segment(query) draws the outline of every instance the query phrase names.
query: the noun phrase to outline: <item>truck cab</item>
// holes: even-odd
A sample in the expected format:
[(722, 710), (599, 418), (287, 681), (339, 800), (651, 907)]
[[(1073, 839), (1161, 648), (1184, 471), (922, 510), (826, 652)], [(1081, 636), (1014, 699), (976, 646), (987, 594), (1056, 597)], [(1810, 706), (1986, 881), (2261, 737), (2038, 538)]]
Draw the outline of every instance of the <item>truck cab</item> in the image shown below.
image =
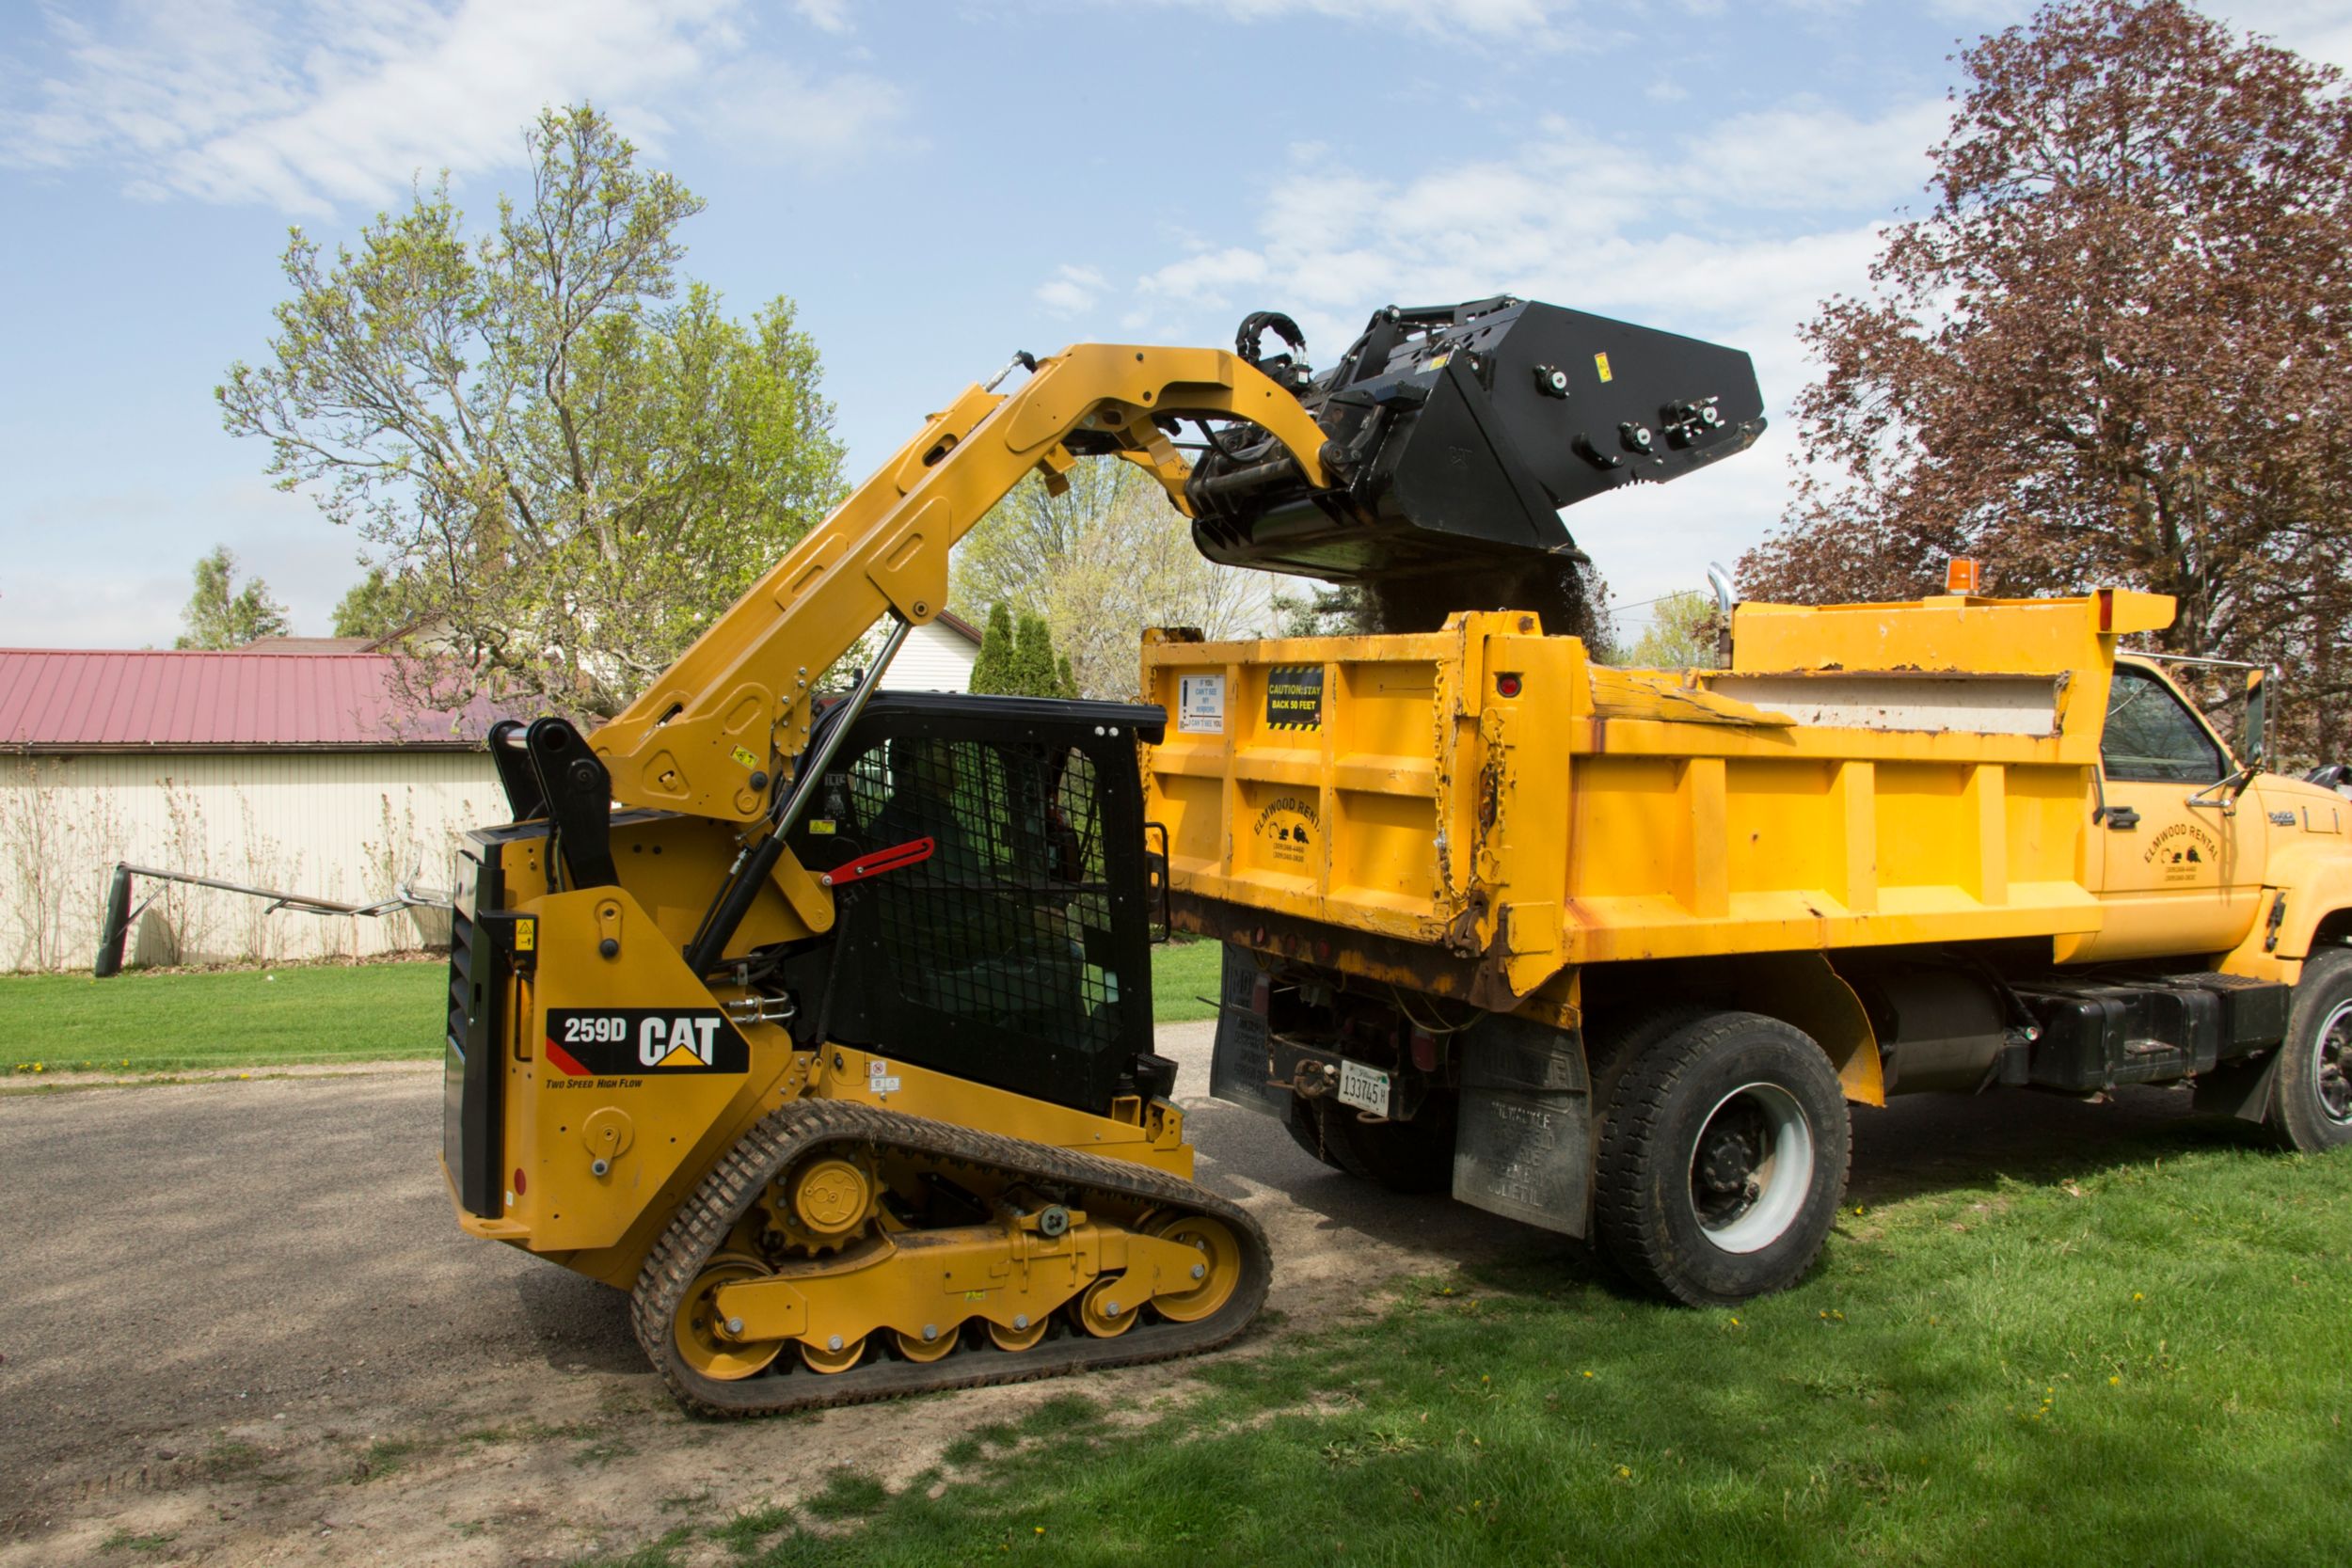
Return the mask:
[(2299, 881), (2323, 899), (2338, 891), (2352, 847), (2344, 835), (2344, 800), (2329, 789), (2261, 770), (2260, 698), (2237, 747), (2228, 744), (2164, 668), (2169, 663), (2209, 663), (2120, 651), (2116, 657), (2102, 731), (2091, 832), (2086, 843), (2085, 880), (2104, 905), (2100, 929), (2060, 946), (2062, 962), (2096, 962), (2206, 955), (2216, 969), (2289, 982), (2309, 946), (2309, 927), (2286, 930), (2286, 911)]

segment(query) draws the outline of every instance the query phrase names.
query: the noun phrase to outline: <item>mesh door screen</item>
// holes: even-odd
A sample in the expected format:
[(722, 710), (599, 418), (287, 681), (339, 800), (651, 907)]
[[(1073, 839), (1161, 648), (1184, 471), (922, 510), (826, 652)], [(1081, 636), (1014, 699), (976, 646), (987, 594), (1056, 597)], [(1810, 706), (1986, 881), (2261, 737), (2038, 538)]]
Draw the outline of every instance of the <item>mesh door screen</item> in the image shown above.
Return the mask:
[(1121, 1037), (1116, 946), (1095, 767), (1083, 752), (1064, 747), (898, 735), (867, 749), (834, 777), (829, 808), (839, 828), (867, 852), (930, 837), (936, 847), (927, 860), (857, 886), (854, 919), (890, 970), (862, 978), (877, 1012), (899, 1014), (899, 1024), (921, 1027), (924, 1013), (942, 1023), (1046, 1037), (1090, 1053), (1113, 1048)]

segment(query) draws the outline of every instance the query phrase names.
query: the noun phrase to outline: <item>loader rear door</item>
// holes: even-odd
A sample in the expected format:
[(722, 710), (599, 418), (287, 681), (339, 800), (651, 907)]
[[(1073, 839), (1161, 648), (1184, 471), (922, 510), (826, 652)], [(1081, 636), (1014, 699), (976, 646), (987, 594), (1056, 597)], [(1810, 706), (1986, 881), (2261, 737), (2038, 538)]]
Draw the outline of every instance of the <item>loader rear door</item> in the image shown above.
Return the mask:
[(2144, 665), (2117, 662), (2102, 744), (2103, 816), (2093, 831), (2090, 868), (2106, 910), (2103, 929), (2078, 955), (2102, 959), (2220, 952), (2236, 945), (2255, 918), (2265, 864), (2264, 823), (2250, 798), (2238, 807), (2226, 807), (2218, 791), (2194, 805), (2191, 799), (2227, 776), (2234, 765), (2210, 729), (2167, 681)]

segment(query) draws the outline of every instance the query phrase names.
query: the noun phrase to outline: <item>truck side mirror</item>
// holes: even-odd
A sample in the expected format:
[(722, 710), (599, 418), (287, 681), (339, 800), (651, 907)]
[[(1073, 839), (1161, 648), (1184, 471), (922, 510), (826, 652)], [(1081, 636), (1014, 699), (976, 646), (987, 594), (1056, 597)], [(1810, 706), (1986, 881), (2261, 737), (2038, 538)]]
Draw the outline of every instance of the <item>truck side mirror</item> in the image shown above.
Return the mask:
[(2240, 751), (2240, 763), (2250, 773), (2260, 768), (2264, 759), (2266, 700), (2264, 670), (2257, 670), (2248, 672), (2246, 704)]

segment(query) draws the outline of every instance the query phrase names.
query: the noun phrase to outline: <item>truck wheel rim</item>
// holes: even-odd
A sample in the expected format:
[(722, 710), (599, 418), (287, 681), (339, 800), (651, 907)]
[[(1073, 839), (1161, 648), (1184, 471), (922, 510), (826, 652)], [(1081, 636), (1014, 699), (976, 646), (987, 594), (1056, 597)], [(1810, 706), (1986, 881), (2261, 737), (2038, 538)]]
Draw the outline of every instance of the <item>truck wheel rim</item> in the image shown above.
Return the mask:
[(2313, 1048), (2313, 1085), (2323, 1113), (2330, 1121), (2340, 1124), (2352, 1123), (2352, 1001), (2337, 1006), (2320, 1028)]
[(1795, 1223), (1812, 1189), (1815, 1148), (1811, 1126), (1797, 1100), (1778, 1085), (1757, 1082), (1736, 1087), (1712, 1107), (1693, 1146), (1688, 1180), (1689, 1198), (1702, 1231), (1712, 1244), (1727, 1252), (1744, 1254), (1760, 1251), (1784, 1236)]

